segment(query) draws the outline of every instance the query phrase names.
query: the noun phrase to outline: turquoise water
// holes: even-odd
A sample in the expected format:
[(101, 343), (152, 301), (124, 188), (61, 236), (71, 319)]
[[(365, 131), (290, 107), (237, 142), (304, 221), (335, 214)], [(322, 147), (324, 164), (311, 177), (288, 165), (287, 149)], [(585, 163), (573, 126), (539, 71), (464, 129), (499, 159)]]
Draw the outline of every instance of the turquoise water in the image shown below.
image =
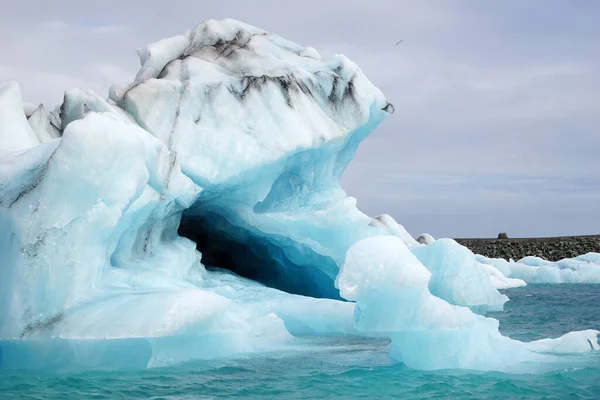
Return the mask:
[[(467, 398), (600, 399), (600, 353), (583, 355), (591, 359), (588, 368), (570, 368), (546, 373), (528, 374), (483, 373), (464, 371), (423, 372), (409, 369), (400, 364), (392, 364), (386, 356), (389, 344), (386, 340), (329, 338), (316, 341), (307, 339), (307, 350), (296, 353), (269, 355), (258, 358), (211, 362), (197, 362), (173, 367), (132, 372), (100, 372), (59, 374), (13, 371), (0, 371), (0, 399), (109, 399), (132, 398), (171, 399), (253, 398), (311, 399), (356, 398), (435, 398)], [(600, 285), (532, 285), (527, 287), (505, 291), (511, 299), (504, 312), (490, 314), (500, 320), (500, 328), (503, 333), (519, 340), (532, 340), (544, 337), (557, 337), (569, 331), (600, 328)]]

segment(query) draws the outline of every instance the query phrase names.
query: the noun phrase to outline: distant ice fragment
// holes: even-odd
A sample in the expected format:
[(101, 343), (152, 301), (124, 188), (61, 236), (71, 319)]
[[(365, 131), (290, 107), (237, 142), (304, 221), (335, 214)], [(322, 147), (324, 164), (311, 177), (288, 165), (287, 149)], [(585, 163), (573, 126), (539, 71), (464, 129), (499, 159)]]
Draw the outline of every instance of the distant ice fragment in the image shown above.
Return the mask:
[(451, 239), (440, 239), (429, 245), (412, 247), (410, 250), (432, 274), (429, 284), (429, 289), (432, 294), (456, 305), (467, 306), (479, 312), (492, 311), (500, 311), (508, 297), (499, 293), (490, 279), (491, 274), (478, 263), (474, 255), (470, 250)]
[(551, 262), (537, 257), (526, 257), (518, 261), (499, 259), (494, 259), (477, 255), (479, 262), (493, 266), (501, 272), (507, 277), (519, 279), (529, 283), (600, 283), (600, 256), (596, 253), (587, 253), (589, 254), (579, 256), (573, 259), (566, 259), (555, 262)]

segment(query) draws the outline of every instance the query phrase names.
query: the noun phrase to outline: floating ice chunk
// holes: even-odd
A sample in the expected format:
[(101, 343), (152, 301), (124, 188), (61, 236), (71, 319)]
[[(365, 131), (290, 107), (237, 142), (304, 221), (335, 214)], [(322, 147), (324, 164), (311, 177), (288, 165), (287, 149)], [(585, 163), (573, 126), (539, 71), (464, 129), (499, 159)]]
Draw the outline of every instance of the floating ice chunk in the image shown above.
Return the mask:
[(574, 260), (597, 264), (600, 265), (600, 253), (595, 253), (591, 252), (586, 254), (578, 256), (574, 259)]
[(543, 259), (539, 257), (533, 256), (527, 256), (516, 262), (523, 264), (527, 264), (526, 265), (538, 267), (546, 265), (550, 265), (553, 263), (551, 262)]
[(27, 122), (26, 116), (24, 112), (20, 89), (16, 81), (0, 84), (0, 151), (22, 151), (39, 145), (40, 141)]
[(504, 303), (508, 301), (508, 297), (499, 293), (493, 284), (490, 273), (477, 262), (473, 253), (465, 247), (450, 239), (440, 239), (429, 245), (412, 247), (411, 251), (432, 274), (429, 284), (429, 289), (432, 294), (456, 305), (467, 306), (479, 312), (502, 310)]
[(520, 279), (514, 278), (509, 278), (505, 276), (502, 272), (495, 267), (487, 264), (479, 263), (480, 268), (482, 268), (489, 276), (493, 287), (497, 289), (505, 289), (521, 287), (526, 286), (526, 282)]
[[(526, 286), (526, 282), (520, 279), (507, 277), (505, 274), (509, 270), (505, 269), (501, 270), (496, 266), (489, 263), (485, 263), (486, 259), (482, 258), (478, 255), (474, 255), (469, 251), (470, 255), (466, 254), (464, 249), (460, 251), (468, 260), (464, 260), (467, 266), (463, 273), (469, 275), (471, 271), (477, 271), (476, 275), (481, 277), (481, 271), (485, 272), (489, 277), (491, 284), (494, 289), (505, 289)], [(417, 238), (417, 242), (429, 246), (437, 241), (429, 234), (422, 234)], [(453, 304), (455, 304), (452, 299), (441, 296)], [(490, 298), (497, 298), (495, 294), (490, 294)], [(456, 282), (461, 286), (468, 287), (468, 285)], [(452, 245), (450, 250), (456, 249), (456, 245)], [(446, 242), (451, 239), (439, 239)], [(483, 307), (480, 311), (486, 311), (486, 307)], [(480, 288), (475, 290), (490, 290)], [(456, 305), (471, 305), (466, 303)], [(498, 309), (499, 303), (496, 303), (496, 309)], [(452, 250), (447, 256), (451, 257)], [(495, 309), (493, 306), (487, 310)], [(473, 280), (476, 277), (472, 276)]]
[(584, 331), (570, 332), (556, 339), (543, 339), (527, 343), (525, 345), (529, 350), (541, 353), (567, 354), (580, 353), (586, 353), (592, 351), (596, 351), (600, 350), (600, 345), (598, 341), (598, 336), (600, 332), (596, 330), (586, 330)]
[(430, 293), (428, 288), (431, 275), (398, 237), (373, 237), (362, 240), (349, 249), (345, 263), (336, 282), (342, 296), (349, 300), (356, 301), (355, 322), (356, 328), (361, 331), (384, 332), (392, 338), (393, 356), (413, 368), (426, 369), (459, 368), (495, 369), (503, 365), (512, 357), (500, 352), (501, 347), (512, 347), (519, 351), (508, 338), (503, 338), (497, 331), (498, 321), (475, 315), (467, 308), (453, 306)]
[(512, 278), (520, 279), (528, 283), (600, 283), (600, 264), (595, 262), (597, 260), (596, 253), (589, 253), (573, 259), (566, 259), (555, 262), (551, 262), (537, 257), (526, 257), (516, 262), (512, 260), (508, 261), (501, 259), (493, 259), (478, 255), (476, 257), (481, 263), (492, 265), (502, 272), (506, 276)]
[(452, 305), (429, 293), (429, 281), (432, 275), (397, 237), (378, 236), (364, 239), (351, 247), (336, 283), (342, 296), (357, 303), (354, 315), (355, 325), (358, 331), (384, 333), (392, 339), (392, 356), (413, 368), (428, 369), (462, 368), (488, 370), (508, 370), (526, 362), (558, 362), (556, 356), (549, 356), (541, 353), (550, 352), (556, 354), (584, 350), (584, 344), (588, 345), (588, 352), (597, 349), (597, 338), (591, 347), (588, 342), (598, 331), (589, 331), (572, 333), (554, 341), (527, 344), (504, 337), (498, 331), (498, 321), (475, 314), (467, 308)]

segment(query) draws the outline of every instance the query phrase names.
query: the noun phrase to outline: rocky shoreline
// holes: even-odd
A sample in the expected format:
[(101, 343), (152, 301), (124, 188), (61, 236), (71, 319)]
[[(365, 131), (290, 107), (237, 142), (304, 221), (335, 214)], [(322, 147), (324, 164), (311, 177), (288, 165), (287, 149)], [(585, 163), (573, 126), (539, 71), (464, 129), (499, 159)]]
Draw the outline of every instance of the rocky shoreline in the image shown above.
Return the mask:
[(459, 243), (477, 254), (492, 258), (502, 258), (507, 260), (511, 258), (515, 261), (527, 256), (537, 256), (550, 261), (557, 261), (566, 258), (572, 258), (590, 252), (596, 252), (600, 253), (600, 235), (592, 235), (590, 236), (575, 236), (540, 238), (518, 238), (496, 239), (454, 239)]

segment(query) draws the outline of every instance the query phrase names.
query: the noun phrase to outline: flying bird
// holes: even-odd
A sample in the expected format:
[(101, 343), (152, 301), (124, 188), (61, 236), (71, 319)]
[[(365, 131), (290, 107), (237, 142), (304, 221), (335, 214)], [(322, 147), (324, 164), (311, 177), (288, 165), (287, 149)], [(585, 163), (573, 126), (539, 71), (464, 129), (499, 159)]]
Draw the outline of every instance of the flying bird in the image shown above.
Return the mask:
[(404, 41), (403, 40), (402, 38), (401, 40), (396, 43), (396, 47), (397, 46)]

